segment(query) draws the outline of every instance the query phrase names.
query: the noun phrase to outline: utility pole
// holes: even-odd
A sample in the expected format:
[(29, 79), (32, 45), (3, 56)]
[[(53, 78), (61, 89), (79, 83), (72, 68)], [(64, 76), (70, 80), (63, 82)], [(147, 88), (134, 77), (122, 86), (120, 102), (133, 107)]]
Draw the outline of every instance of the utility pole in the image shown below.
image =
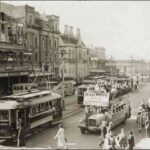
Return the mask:
[(143, 81), (143, 66), (144, 60), (142, 58), (142, 83)]
[(67, 110), (65, 109), (65, 105), (64, 92), (64, 56), (66, 53), (65, 49), (63, 48), (62, 48), (60, 53), (62, 61), (62, 87), (61, 85), (62, 91), (62, 102), (63, 110)]

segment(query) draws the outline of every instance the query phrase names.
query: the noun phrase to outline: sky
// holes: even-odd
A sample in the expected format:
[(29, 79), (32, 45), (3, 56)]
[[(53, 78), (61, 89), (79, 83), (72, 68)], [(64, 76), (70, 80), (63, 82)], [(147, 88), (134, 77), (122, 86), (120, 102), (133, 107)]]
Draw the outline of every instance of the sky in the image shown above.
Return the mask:
[(36, 10), (43, 14), (49, 15), (54, 14), (60, 16), (60, 31), (64, 33), (64, 25), (73, 26), (74, 30), (74, 34), (76, 32), (76, 28), (80, 28), (81, 35), (82, 39), (87, 46), (101, 46), (106, 48), (106, 55), (109, 59), (111, 56), (116, 59), (130, 59), (131, 57), (137, 59), (143, 59), (150, 60), (150, 1), (4, 1), (10, 3), (14, 5), (23, 5), (27, 4), (35, 7)]

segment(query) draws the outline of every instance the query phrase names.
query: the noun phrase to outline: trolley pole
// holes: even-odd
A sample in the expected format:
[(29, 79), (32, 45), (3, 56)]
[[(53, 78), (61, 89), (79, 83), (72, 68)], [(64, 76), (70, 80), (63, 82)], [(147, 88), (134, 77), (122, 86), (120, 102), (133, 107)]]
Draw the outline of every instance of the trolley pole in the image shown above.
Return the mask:
[(61, 52), (60, 52), (62, 60), (62, 87), (61, 85), (62, 89), (62, 104), (63, 110), (67, 110), (65, 109), (65, 105), (64, 92), (64, 56), (66, 53), (65, 49), (61, 49)]

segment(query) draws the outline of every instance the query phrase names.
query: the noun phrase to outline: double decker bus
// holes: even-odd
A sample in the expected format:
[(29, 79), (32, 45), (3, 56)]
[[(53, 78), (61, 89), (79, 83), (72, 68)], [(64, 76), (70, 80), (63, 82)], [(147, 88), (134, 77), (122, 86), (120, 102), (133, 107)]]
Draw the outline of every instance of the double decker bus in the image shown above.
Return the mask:
[(46, 125), (54, 124), (60, 122), (62, 118), (62, 96), (58, 94), (47, 91), (33, 90), (35, 91), (31, 91), (12, 95), (3, 97), (0, 100), (0, 138), (1, 142), (4, 141), (14, 140), (17, 138), (18, 124), (19, 120), (21, 120), (22, 124), (26, 131), (26, 135), (32, 134), (35, 130), (37, 131), (42, 127)]
[(131, 114), (131, 110), (129, 96), (127, 93), (123, 93), (120, 95), (116, 95), (114, 92), (114, 94), (110, 99), (110, 93), (96, 91), (94, 86), (90, 86), (86, 92), (84, 92), (84, 99), (83, 103), (85, 107), (85, 118), (81, 119), (78, 127), (80, 128), (81, 132), (81, 134), (83, 134), (88, 131), (96, 131), (101, 132), (102, 124), (103, 121), (107, 122), (107, 124), (110, 122), (112, 122), (112, 127), (115, 127), (122, 122), (125, 122), (127, 118), (130, 118)]

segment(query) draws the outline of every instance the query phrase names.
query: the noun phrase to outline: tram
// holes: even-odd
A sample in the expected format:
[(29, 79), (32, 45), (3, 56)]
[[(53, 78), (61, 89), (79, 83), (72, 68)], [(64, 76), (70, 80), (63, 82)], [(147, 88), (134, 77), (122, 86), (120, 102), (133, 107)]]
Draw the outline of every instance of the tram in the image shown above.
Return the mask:
[(61, 121), (62, 117), (62, 96), (56, 93), (52, 93), (51, 91), (47, 91), (33, 90), (34, 91), (30, 91), (22, 93), (12, 95), (3, 97), (0, 100), (0, 138), (1, 142), (10, 140), (12, 141), (16, 139), (19, 126), (18, 123), (20, 119), (23, 127), (24, 127), (26, 131), (26, 135), (31, 135), (36, 129), (36, 131), (45, 125), (48, 125), (57, 123)]

